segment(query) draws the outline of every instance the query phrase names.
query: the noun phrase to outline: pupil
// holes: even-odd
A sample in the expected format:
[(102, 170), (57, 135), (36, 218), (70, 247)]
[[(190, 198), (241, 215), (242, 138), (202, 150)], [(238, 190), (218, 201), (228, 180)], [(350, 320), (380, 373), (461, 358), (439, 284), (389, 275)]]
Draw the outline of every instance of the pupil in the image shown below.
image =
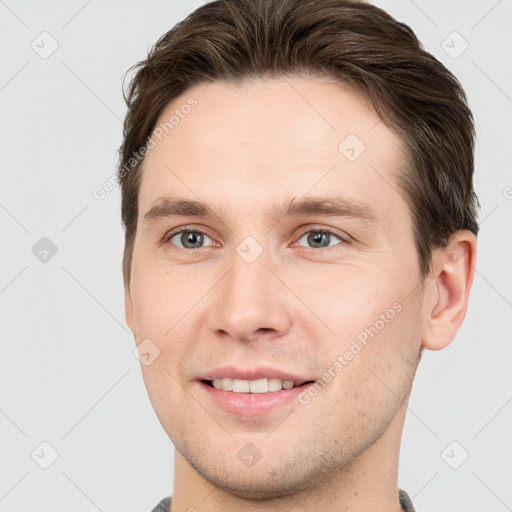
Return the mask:
[(184, 234), (185, 241), (184, 246), (188, 246), (185, 244), (191, 244), (195, 248), (200, 247), (202, 240), (202, 235), (197, 233), (191, 232), (187, 233), (189, 234)]
[(321, 244), (323, 240), (327, 242), (327, 246), (329, 243), (329, 233), (316, 232), (310, 234), (310, 243), (315, 244)]

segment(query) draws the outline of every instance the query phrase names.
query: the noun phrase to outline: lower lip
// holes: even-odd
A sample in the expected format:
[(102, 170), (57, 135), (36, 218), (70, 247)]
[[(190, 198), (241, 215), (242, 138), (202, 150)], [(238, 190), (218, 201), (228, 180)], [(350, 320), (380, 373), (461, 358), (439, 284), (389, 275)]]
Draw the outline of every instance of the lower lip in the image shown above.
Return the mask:
[(205, 391), (218, 405), (228, 412), (244, 416), (258, 416), (266, 414), (294, 401), (300, 394), (308, 389), (314, 382), (290, 389), (283, 389), (279, 391), (266, 393), (239, 393), (217, 389), (201, 381), (200, 384)]

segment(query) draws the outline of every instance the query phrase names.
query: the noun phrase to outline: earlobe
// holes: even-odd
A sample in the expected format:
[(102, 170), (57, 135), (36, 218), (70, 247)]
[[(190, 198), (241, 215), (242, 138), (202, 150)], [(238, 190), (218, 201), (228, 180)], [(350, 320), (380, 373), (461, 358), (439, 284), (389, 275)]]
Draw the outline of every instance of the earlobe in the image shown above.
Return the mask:
[(467, 309), (469, 294), (473, 281), (476, 262), (476, 236), (468, 230), (460, 230), (453, 234), (447, 246), (435, 251), (433, 257), (433, 273), (428, 277), (430, 281), (430, 293), (427, 294), (424, 306), (425, 324), (422, 347), (431, 350), (438, 350), (446, 347), (452, 342), (464, 319)]

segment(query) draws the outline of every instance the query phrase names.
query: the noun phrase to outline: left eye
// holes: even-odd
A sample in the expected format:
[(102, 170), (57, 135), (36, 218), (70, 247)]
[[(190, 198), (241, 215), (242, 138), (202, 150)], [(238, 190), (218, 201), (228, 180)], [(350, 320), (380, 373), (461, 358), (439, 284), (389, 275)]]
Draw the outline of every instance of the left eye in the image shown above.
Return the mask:
[(330, 243), (337, 239), (341, 243), (345, 242), (340, 237), (329, 231), (325, 230), (311, 230), (304, 234), (299, 240), (298, 245), (305, 246), (299, 242), (306, 237), (306, 243), (311, 244), (310, 248), (311, 247), (316, 248), (324, 248), (333, 245), (338, 245), (335, 243)]

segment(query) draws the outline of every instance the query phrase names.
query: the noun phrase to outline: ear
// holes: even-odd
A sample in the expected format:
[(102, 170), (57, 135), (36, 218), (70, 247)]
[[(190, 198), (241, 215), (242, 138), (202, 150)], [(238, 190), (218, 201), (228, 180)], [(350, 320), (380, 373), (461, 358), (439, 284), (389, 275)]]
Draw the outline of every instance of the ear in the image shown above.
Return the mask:
[(128, 325), (132, 333), (135, 335), (134, 327), (133, 310), (132, 301), (129, 283), (125, 283), (124, 290), (125, 312), (125, 318)]
[(477, 248), (476, 236), (468, 230), (459, 230), (452, 235), (447, 246), (434, 251), (432, 265), (433, 270), (427, 279), (429, 283), (425, 297), (424, 310), (425, 327), (422, 343), (422, 349), (437, 350), (447, 347), (454, 339), (464, 319), (467, 309), (469, 294), (474, 278)]

